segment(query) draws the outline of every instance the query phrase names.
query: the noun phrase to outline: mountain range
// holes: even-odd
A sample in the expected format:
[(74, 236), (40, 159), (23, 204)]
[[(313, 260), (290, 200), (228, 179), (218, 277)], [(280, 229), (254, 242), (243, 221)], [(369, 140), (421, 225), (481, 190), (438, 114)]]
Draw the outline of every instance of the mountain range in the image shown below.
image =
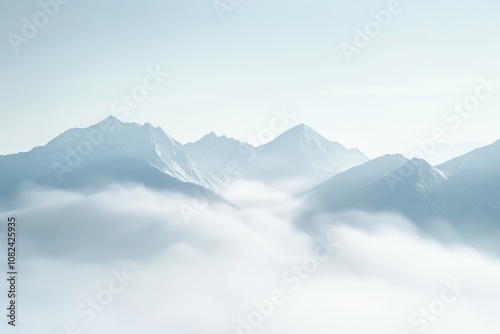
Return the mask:
[(23, 184), (30, 183), (46, 187), (62, 189), (97, 190), (111, 183), (139, 183), (152, 188), (178, 192), (191, 196), (195, 193), (212, 194), (215, 198), (220, 175), (230, 164), (237, 165), (238, 173), (232, 177), (277, 184), (291, 180), (302, 180), (317, 184), (336, 174), (367, 161), (367, 157), (357, 149), (349, 150), (338, 143), (330, 141), (305, 125), (299, 125), (285, 132), (269, 143), (258, 147), (224, 136), (217, 136), (212, 132), (196, 142), (182, 145), (159, 128), (147, 123), (143, 125), (122, 122), (111, 116), (101, 122), (85, 129), (73, 128), (61, 134), (44, 146), (34, 148), (30, 151), (0, 157), (0, 196), (4, 198), (12, 195)]
[(310, 219), (318, 215), (328, 213), (337, 213), (353, 210), (372, 213), (389, 212), (400, 214), (417, 224), (422, 230), (438, 235), (450, 235), (450, 228), (458, 233), (458, 239), (476, 239), (488, 233), (497, 233), (500, 225), (500, 140), (492, 144), (437, 166), (432, 166), (424, 160), (418, 159), (407, 160), (402, 155), (387, 155), (373, 160), (335, 176), (304, 194), (309, 204), (309, 212), (302, 219)]
[(267, 144), (256, 147), (225, 136), (217, 136), (213, 132), (194, 143), (189, 143), (184, 146), (187, 153), (195, 160), (202, 171), (207, 175), (215, 174), (231, 162), (237, 163), (240, 168), (240, 176), (245, 179), (259, 181), (269, 184), (281, 184), (299, 180), (307, 184), (317, 184), (352, 167), (360, 165), (370, 160), (360, 150), (356, 149), (349, 150), (337, 142), (330, 141), (309, 127), (301, 124), (288, 130)]
[(497, 229), (500, 221), (500, 141), (476, 150), (437, 166), (432, 166), (424, 160), (414, 159), (409, 160), (400, 155), (387, 155), (371, 160), (358, 149), (348, 149), (339, 143), (328, 140), (311, 128), (302, 124), (289, 129), (268, 143), (257, 147), (225, 136), (219, 136), (212, 132), (195, 142), (182, 145), (159, 128), (148, 124), (123, 123), (112, 116), (103, 121), (86, 129), (77, 128), (66, 131), (45, 145), (26, 152), (0, 157), (0, 198), (10, 198), (27, 183), (53, 188), (96, 191), (112, 183), (138, 183), (150, 188), (183, 193), (188, 196), (203, 194), (213, 200), (224, 200), (218, 191), (221, 172), (233, 166), (232, 177), (281, 187), (294, 181), (306, 190), (300, 195), (308, 204), (308, 217), (351, 210), (370, 212), (396, 212), (415, 222), (425, 230), (434, 231), (444, 226), (441, 222), (451, 223), (456, 228), (472, 235), (479, 231)]

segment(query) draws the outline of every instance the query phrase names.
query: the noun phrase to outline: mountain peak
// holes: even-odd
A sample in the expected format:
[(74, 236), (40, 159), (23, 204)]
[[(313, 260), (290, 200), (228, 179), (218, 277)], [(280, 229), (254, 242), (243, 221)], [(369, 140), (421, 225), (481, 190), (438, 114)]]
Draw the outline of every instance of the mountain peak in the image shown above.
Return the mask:
[(112, 115), (108, 116), (104, 121), (109, 121), (118, 122), (122, 123), (121, 122), (119, 119)]
[(316, 144), (323, 147), (333, 145), (336, 149), (343, 150), (347, 150), (346, 148), (337, 142), (333, 142), (329, 140), (320, 134), (312, 128), (304, 124), (299, 124), (287, 130), (280, 135), (274, 140), (268, 143), (263, 146), (288, 146), (292, 145), (298, 147), (309, 146), (313, 143), (318, 143)]
[(125, 123), (119, 120), (119, 119), (112, 115), (109, 116), (100, 122), (95, 125), (107, 124), (105, 123), (116, 125), (121, 125), (125, 124)]
[(124, 127), (126, 123), (123, 122), (114, 116), (111, 115), (109, 116), (103, 120), (89, 127), (90, 128), (108, 129), (109, 130), (113, 132), (118, 130)]
[(307, 136), (322, 136), (313, 129), (310, 127), (306, 125), (301, 123), (301, 124), (295, 126), (287, 130), (280, 135), (279, 134), (278, 138), (282, 137), (283, 138), (303, 138)]
[(292, 126), (292, 130), (293, 128), (297, 128), (304, 129), (308, 128), (310, 127), (304, 124), (305, 123), (301, 123), (297, 125), (293, 127)]
[(316, 134), (316, 131), (310, 127), (302, 123), (293, 127), (286, 131), (285, 132), (296, 133), (300, 133), (315, 132)]
[(239, 141), (231, 137), (227, 137), (226, 135), (218, 136), (215, 132), (211, 131), (211, 132), (205, 135), (197, 141), (188, 143), (185, 145), (191, 145), (204, 143), (211, 144), (220, 143), (224, 141), (235, 143), (234, 142), (240, 143)]

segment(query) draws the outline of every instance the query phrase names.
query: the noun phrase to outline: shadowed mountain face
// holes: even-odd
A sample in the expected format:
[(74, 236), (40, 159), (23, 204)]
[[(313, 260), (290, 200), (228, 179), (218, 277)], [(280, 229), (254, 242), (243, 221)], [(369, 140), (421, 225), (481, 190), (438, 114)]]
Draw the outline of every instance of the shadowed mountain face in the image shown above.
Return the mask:
[(425, 161), (416, 159), (408, 160), (399, 155), (389, 155), (379, 158), (335, 176), (309, 192), (305, 195), (309, 202), (311, 209), (308, 216), (329, 212), (339, 212), (351, 210), (357, 210), (369, 212), (395, 212), (403, 215), (419, 225), (422, 229), (433, 233), (442, 228), (441, 221), (450, 224), (466, 238), (484, 234), (484, 231), (496, 231), (500, 226), (499, 178), (500, 162), (500, 147), (499, 142), (475, 151), (437, 167), (432, 167)]
[(500, 140), (490, 145), (476, 150), (470, 153), (454, 159), (437, 167), (450, 175), (450, 179), (454, 182), (463, 184), (468, 186), (483, 200), (494, 206), (500, 206)]

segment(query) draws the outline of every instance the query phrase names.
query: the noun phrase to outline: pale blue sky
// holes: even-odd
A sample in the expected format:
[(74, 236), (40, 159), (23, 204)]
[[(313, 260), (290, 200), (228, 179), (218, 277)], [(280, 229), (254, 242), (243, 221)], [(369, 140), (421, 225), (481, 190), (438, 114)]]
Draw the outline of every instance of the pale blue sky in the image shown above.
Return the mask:
[[(56, 135), (71, 127), (83, 127), (97, 122), (114, 113), (110, 107), (114, 100), (142, 82), (147, 67), (159, 65), (170, 73), (169, 77), (126, 117), (125, 121), (149, 122), (162, 127), (175, 138), (183, 142), (194, 140), (211, 131), (245, 140), (267, 126), (275, 108), (285, 107), (297, 116), (293, 123), (306, 123), (330, 139), (351, 147), (358, 147), (373, 157), (388, 152), (402, 152), (412, 149), (415, 140), (428, 137), (433, 129), (441, 124), (444, 112), (474, 91), (478, 76), (500, 75), (500, 2), (493, 0), (439, 0), (402, 0), (403, 9), (370, 45), (350, 63), (346, 62), (338, 46), (343, 42), (353, 42), (355, 27), (363, 28), (371, 19), (369, 12), (386, 8), (388, 1), (370, 0), (343, 1), (323, 0), (245, 0), (221, 22), (210, 0), (119, 1), (115, 0), (87, 1), (73, 0), (61, 7), (59, 13), (26, 45), (21, 45), (19, 54), (14, 52), (7, 37), (9, 32), (20, 33), (23, 16), (31, 17), (41, 8), (37, 1), (1, 0), (0, 87), (2, 91), (0, 102), (0, 155), (29, 150), (34, 146), (43, 145)], [(458, 130), (449, 132), (450, 142), (476, 141), (486, 144), (500, 138), (499, 123), (500, 91), (484, 103)]]

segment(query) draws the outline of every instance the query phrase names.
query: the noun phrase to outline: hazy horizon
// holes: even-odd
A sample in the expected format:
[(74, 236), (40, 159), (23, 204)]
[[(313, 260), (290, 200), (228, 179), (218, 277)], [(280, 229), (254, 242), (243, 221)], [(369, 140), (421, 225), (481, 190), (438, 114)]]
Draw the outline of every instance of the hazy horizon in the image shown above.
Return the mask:
[(480, 78), (499, 77), (500, 47), (497, 42), (500, 24), (495, 14), (500, 4), (492, 0), (470, 2), (442, 1), (438, 3), (401, 1), (399, 10), (370, 42), (348, 61), (342, 52), (342, 44), (354, 45), (357, 30), (374, 21), (374, 14), (386, 10), (391, 2), (374, 0), (332, 3), (326, 0), (302, 1), (244, 2), (223, 14), (224, 20), (220, 19), (212, 1), (177, 1), (126, 3), (111, 0), (99, 3), (70, 1), (60, 5), (56, 14), (25, 43), (13, 45), (12, 34), (22, 35), (24, 18), (30, 19), (42, 9), (37, 1), (13, 2), (2, 0), (0, 33), (6, 36), (0, 46), (1, 87), (5, 97), (0, 102), (2, 125), (0, 154), (18, 153), (43, 144), (69, 128), (90, 126), (119, 110), (115, 102), (141, 83), (150, 70), (158, 68), (166, 74), (161, 83), (142, 101), (129, 110), (126, 121), (155, 123), (182, 143), (196, 140), (211, 131), (240, 139), (246, 138), (267, 125), (275, 109), (286, 108), (297, 117), (292, 122), (307, 124), (328, 138), (349, 147), (357, 147), (371, 157), (412, 150), (418, 141), (427, 138), (436, 127), (447, 126), (447, 144), (475, 142), (481, 147), (498, 139), (498, 131), (491, 125), (498, 122), (499, 96), (497, 92), (486, 100), (455, 129), (444, 119), (448, 110), (474, 92)]

